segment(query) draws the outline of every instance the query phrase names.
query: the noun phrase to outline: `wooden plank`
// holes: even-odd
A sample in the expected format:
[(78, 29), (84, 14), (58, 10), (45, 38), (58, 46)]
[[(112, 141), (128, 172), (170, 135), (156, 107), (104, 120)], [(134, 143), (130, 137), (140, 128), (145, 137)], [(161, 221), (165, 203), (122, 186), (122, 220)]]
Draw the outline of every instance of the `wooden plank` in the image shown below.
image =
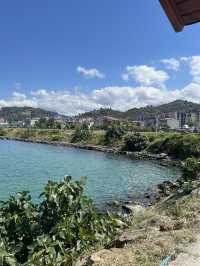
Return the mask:
[(181, 16), (186, 14), (195, 12), (196, 11), (200, 10), (200, 0), (187, 0), (189, 1), (185, 1), (180, 3), (175, 4), (177, 5), (177, 9), (179, 13)]
[(189, 1), (191, 0), (174, 0), (174, 1), (176, 5), (179, 4)]
[(185, 14), (183, 17), (184, 24), (187, 25), (193, 24), (200, 21), (200, 10), (196, 10), (198, 11), (189, 14)]
[(160, 2), (168, 17), (174, 28), (176, 32), (182, 31), (183, 27), (184, 27), (184, 23), (177, 9), (177, 7), (174, 1), (175, 0), (160, 0)]

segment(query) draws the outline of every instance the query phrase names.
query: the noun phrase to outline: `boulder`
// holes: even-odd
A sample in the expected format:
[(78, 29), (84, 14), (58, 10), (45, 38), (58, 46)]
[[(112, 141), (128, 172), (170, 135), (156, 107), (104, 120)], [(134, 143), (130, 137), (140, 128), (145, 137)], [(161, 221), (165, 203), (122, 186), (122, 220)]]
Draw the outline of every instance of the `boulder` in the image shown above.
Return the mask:
[(160, 156), (160, 158), (165, 158), (169, 156), (165, 153), (161, 153)]
[(131, 232), (125, 232), (115, 240), (112, 246), (113, 248), (113, 246), (117, 248), (123, 248), (125, 245), (136, 242), (137, 238), (138, 240), (138, 235), (135, 234)]
[(185, 220), (181, 219), (177, 220), (171, 220), (167, 218), (166, 217), (165, 221), (161, 221), (160, 226), (160, 231), (163, 232), (168, 231), (179, 230), (183, 228), (185, 223)]
[(135, 215), (139, 214), (144, 213), (145, 209), (143, 206), (139, 205), (127, 204), (128, 205), (123, 205), (122, 208), (127, 212), (131, 214)]
[(194, 189), (191, 193), (192, 196), (199, 198), (200, 196), (200, 188), (196, 188), (198, 189)]

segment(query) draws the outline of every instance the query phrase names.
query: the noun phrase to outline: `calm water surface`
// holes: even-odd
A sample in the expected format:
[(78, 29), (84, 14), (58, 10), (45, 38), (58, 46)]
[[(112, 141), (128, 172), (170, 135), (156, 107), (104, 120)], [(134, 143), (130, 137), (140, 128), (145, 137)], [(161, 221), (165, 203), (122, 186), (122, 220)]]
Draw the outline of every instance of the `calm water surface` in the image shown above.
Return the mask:
[(5, 200), (9, 195), (23, 190), (27, 190), (31, 192), (33, 198), (36, 200), (42, 191), (43, 187), (49, 179), (54, 180), (60, 180), (66, 175), (72, 175), (74, 179), (78, 179), (82, 176), (87, 176), (86, 193), (98, 204), (102, 204), (113, 199), (125, 200), (129, 196), (146, 190), (165, 180), (177, 178), (182, 174), (178, 168), (166, 168), (154, 162), (148, 161), (134, 161), (126, 158), (98, 152), (62, 147), (57, 147), (46, 145), (0, 140), (0, 200)]

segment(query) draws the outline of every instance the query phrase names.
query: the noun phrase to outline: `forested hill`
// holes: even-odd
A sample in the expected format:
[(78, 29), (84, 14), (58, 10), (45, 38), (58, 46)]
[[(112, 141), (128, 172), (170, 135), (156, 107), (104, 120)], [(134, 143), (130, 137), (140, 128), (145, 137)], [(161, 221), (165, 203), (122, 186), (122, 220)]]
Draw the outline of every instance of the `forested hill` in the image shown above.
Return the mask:
[[(163, 113), (176, 112), (200, 112), (200, 104), (190, 102), (181, 100), (177, 100), (170, 103), (157, 106), (148, 106), (140, 108), (134, 108), (124, 112), (113, 110), (109, 108), (96, 110), (84, 113), (79, 115), (79, 117), (91, 117), (96, 118), (102, 116), (111, 116), (117, 118), (136, 120), (142, 115), (145, 116), (153, 116), (157, 114)], [(12, 122), (13, 121), (23, 121), (28, 118), (37, 118), (54, 117), (58, 115), (58, 113), (38, 108), (26, 107), (3, 107), (0, 111), (0, 117)]]
[(37, 118), (54, 117), (57, 115), (59, 115), (55, 112), (47, 111), (39, 108), (25, 107), (4, 107), (0, 109), (0, 117), (5, 119), (9, 121), (24, 121), (25, 119), (32, 118)]
[(108, 108), (100, 108), (100, 109), (87, 112), (80, 114), (79, 117), (91, 117), (96, 118), (102, 116), (110, 116), (118, 118), (123, 118), (125, 113), (123, 112), (122, 112)]
[(194, 103), (187, 101), (179, 100), (177, 100), (170, 103), (165, 104), (157, 106), (149, 106), (141, 108), (135, 108), (131, 109), (124, 113), (126, 118), (135, 118), (142, 114), (148, 116), (164, 113), (177, 112), (196, 112), (200, 111), (200, 104)]
[(200, 104), (194, 103), (187, 101), (180, 100), (176, 100), (176, 101), (169, 103), (157, 106), (148, 106), (140, 108), (134, 108), (129, 110), (125, 112), (122, 112), (110, 109), (102, 109), (96, 110), (79, 115), (82, 117), (93, 117), (95, 118), (99, 116), (110, 116), (118, 118), (122, 118), (136, 120), (142, 115), (145, 116), (153, 116), (157, 114), (173, 112), (196, 112), (200, 111)]

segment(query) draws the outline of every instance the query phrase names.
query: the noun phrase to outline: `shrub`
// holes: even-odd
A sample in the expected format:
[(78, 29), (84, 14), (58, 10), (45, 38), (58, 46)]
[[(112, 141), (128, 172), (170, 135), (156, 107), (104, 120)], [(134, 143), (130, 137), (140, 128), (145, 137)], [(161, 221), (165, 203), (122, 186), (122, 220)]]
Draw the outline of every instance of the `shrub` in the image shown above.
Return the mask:
[(0, 129), (0, 136), (5, 136), (6, 134), (6, 133), (5, 129), (1, 128)]
[(98, 244), (104, 245), (110, 242), (123, 224), (121, 221), (113, 217), (109, 214), (101, 214), (97, 212), (91, 200), (84, 195), (84, 180), (78, 181), (74, 181), (68, 176), (61, 182), (53, 182), (49, 181), (42, 194), (42, 202), (39, 204), (32, 203), (31, 198), (28, 192), (18, 193), (16, 197), (12, 197), (7, 201), (2, 203), (0, 209), (0, 257), (2, 266), (23, 265), (54, 265), (56, 266), (67, 265), (71, 266), (78, 256), (88, 249), (94, 247)]
[(147, 136), (139, 134), (140, 133), (136, 133), (131, 135), (130, 135), (126, 137), (125, 142), (125, 149), (131, 151), (141, 151), (147, 148), (148, 144), (149, 144), (149, 140), (148, 140)]
[(187, 158), (185, 162), (184, 169), (184, 177), (187, 178), (194, 179), (200, 176), (200, 159), (194, 158), (190, 157), (192, 158)]
[(177, 158), (184, 159), (185, 159), (192, 156), (198, 157), (200, 154), (200, 140), (199, 136), (191, 134), (184, 134), (186, 135), (180, 134), (172, 134), (174, 135), (169, 135), (166, 137), (162, 137), (157, 139), (149, 146), (149, 150), (152, 152), (156, 153), (160, 153), (164, 152), (168, 154)]
[(117, 124), (113, 125), (106, 130), (105, 139), (105, 143), (108, 144), (109, 144), (115, 141), (122, 139), (123, 136), (126, 132), (126, 130), (124, 126), (122, 125), (115, 125)]
[(74, 133), (73, 133), (71, 142), (73, 142), (74, 143), (88, 140), (92, 135), (91, 130), (88, 129), (88, 127), (83, 126), (81, 127), (77, 127)]
[(61, 141), (62, 140), (62, 136), (60, 135), (52, 135), (51, 137), (50, 135), (50, 140), (53, 141)]
[(26, 139), (33, 137), (37, 136), (36, 135), (36, 131), (33, 129), (28, 129), (30, 128), (26, 129), (23, 129), (18, 132), (17, 131), (17, 136), (21, 138)]

